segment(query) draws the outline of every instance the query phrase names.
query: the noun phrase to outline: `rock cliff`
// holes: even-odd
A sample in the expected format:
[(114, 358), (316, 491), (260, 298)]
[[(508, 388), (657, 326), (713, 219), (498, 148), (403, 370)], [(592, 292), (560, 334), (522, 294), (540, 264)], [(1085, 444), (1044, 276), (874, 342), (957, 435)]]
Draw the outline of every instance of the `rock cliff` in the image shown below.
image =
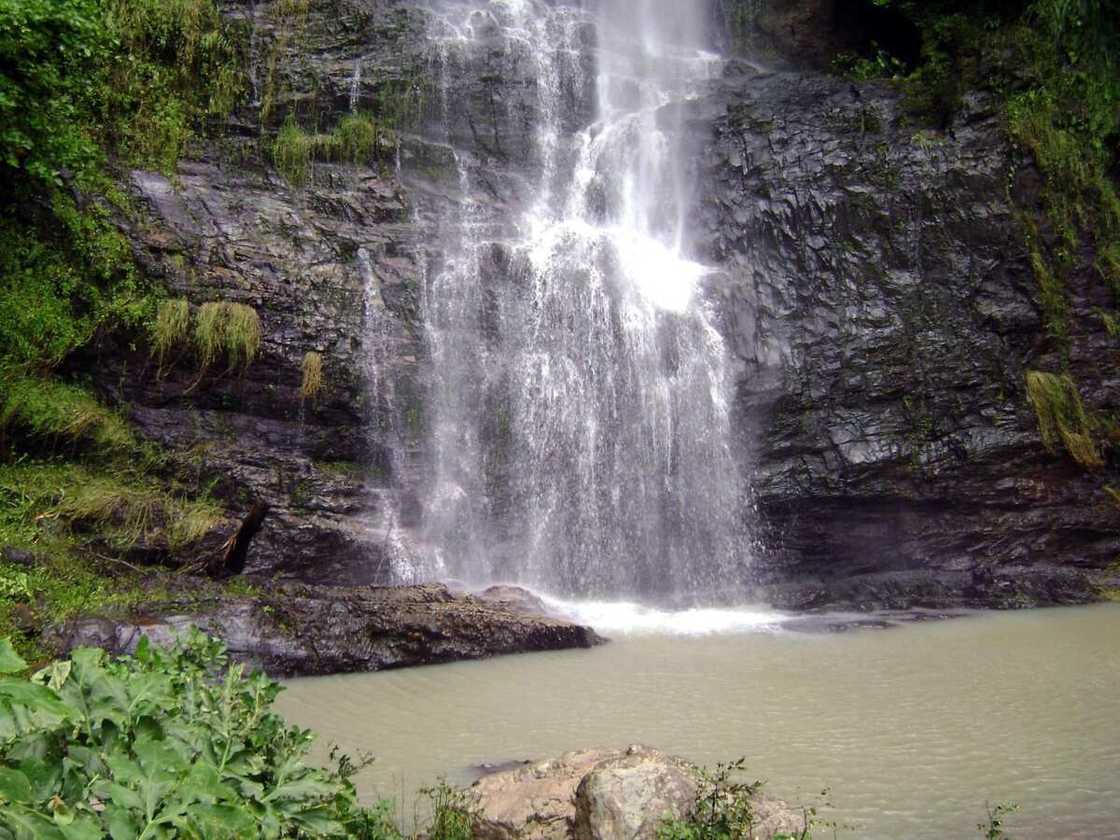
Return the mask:
[[(1025, 371), (1052, 360), (1017, 212), (1036, 203), (1037, 177), (1009, 149), (995, 103), (972, 95), (950, 131), (919, 130), (902, 120), (898, 93), (885, 86), (849, 82), (811, 71), (772, 72), (734, 61), (707, 96), (690, 104), (687, 125), (698, 141), (696, 251), (717, 269), (705, 287), (739, 367), (736, 420), (747, 463), (759, 544), (753, 576), (763, 595), (787, 606), (1011, 605), (1081, 601), (1095, 596), (1087, 571), (1102, 570), (1117, 553), (1120, 513), (1106, 490), (1108, 472), (1088, 472), (1044, 448), (1023, 385)], [(145, 213), (129, 230), (142, 265), (194, 305), (226, 299), (254, 306), (263, 322), (262, 353), (246, 372), (199, 371), (186, 358), (158, 370), (145, 349), (101, 345), (93, 362), (100, 391), (125, 405), (142, 433), (168, 448), (184, 470), (218, 478), (215, 491), (236, 516), (263, 500), (273, 512), (250, 550), (248, 571), (320, 583), (400, 583), (424, 574), (425, 391), (430, 362), (423, 338), (426, 279), (441, 259), (439, 219), (463, 201), (455, 163), (461, 155), (487, 194), (472, 209), (497, 232), (505, 210), (523, 200), (521, 171), (534, 164), (526, 133), (533, 120), (532, 69), (513, 59), (499, 32), (478, 41), (476, 60), (438, 86), (425, 4), (395, 0), (317, 0), (294, 22), (280, 1), (228, 0), (224, 11), (243, 25), (252, 95), (216, 139), (203, 142), (173, 178), (136, 171), (130, 185)], [(394, 128), (378, 160), (364, 166), (312, 161), (308, 183), (294, 187), (272, 167), (268, 146), (288, 115), (328, 129), (345, 114), (368, 109)], [(1074, 294), (1073, 320), (1083, 339), (1071, 361), (1088, 403), (1105, 410), (1116, 402), (1115, 349), (1093, 312), (1106, 292), (1087, 277)], [(301, 395), (302, 363), (309, 352), (324, 359), (324, 388), (314, 396)], [(591, 90), (571, 90), (572, 125), (586, 121)]]

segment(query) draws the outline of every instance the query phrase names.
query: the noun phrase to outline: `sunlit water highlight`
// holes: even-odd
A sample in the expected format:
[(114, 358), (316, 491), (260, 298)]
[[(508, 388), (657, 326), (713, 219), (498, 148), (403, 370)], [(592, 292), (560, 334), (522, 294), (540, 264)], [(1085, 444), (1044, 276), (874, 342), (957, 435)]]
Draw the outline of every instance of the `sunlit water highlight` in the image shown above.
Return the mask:
[(768, 632), (664, 636), (656, 633), (616, 633), (614, 642), (599, 649), (530, 655), (377, 674), (292, 681), (278, 704), (282, 713), (350, 750), (371, 750), (380, 760), (358, 780), (365, 795), (394, 796), (410, 814), (416, 789), (444, 774), (453, 782), (468, 783), (472, 764), (551, 756), (576, 747), (646, 742), (705, 764), (746, 755), (751, 773), (769, 780), (771, 793), (802, 801), (831, 786), (832, 816), (855, 827), (839, 836), (877, 840), (935, 840), (974, 838), (987, 801), (1022, 803), (1009, 828), (1016, 840), (1120, 838), (1120, 606), (973, 615), (950, 621), (827, 636), (775, 631), (765, 619), (758, 624)]

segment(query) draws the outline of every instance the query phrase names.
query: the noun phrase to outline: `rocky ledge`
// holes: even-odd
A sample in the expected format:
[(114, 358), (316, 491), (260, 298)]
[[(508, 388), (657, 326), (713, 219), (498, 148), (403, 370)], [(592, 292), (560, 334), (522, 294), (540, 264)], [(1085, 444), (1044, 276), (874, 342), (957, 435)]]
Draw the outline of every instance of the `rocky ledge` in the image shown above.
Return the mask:
[(96, 646), (114, 653), (131, 652), (144, 634), (157, 644), (167, 644), (193, 626), (224, 639), (233, 657), (276, 676), (305, 676), (377, 670), (482, 658), (503, 654), (590, 647), (604, 642), (592, 629), (551, 617), (513, 609), (507, 602), (454, 592), (439, 583), (399, 587), (341, 587), (298, 584), (262, 583), (244, 595), (222, 594), (203, 582), (183, 578), (182, 593), (152, 608), (151, 614), (116, 617), (82, 617), (54, 630), (58, 646), (65, 651), (80, 646)]
[[(696, 766), (651, 748), (637, 745), (622, 749), (589, 749), (567, 753), (557, 758), (490, 775), (478, 781), (468, 790), (476, 810), (472, 836), (480, 840), (653, 840), (664, 818), (683, 819), (693, 815), (700, 783)], [(798, 835), (805, 826), (805, 819), (782, 801), (757, 796), (751, 801), (754, 821), (749, 840), (785, 834)]]

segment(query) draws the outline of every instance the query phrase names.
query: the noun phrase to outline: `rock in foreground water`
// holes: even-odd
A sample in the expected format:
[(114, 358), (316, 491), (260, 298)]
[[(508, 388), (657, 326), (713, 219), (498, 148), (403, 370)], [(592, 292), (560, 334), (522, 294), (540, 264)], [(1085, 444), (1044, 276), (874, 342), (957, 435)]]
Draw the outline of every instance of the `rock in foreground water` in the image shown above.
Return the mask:
[(378, 670), (489, 657), (493, 655), (590, 647), (603, 641), (592, 629), (554, 618), (520, 612), (433, 584), (399, 587), (335, 587), (279, 583), (247, 596), (188, 597), (160, 608), (156, 615), (122, 618), (88, 617), (72, 621), (55, 631), (59, 646), (67, 650), (80, 646), (98, 646), (115, 653), (131, 652), (143, 634), (162, 645), (195, 626), (226, 641), (232, 656), (277, 676), (315, 675)]
[[(633, 746), (623, 749), (590, 749), (566, 753), (559, 757), (488, 776), (475, 783), (470, 790), (477, 812), (473, 835), (482, 840), (653, 840), (663, 819), (688, 817), (693, 811), (697, 790), (697, 768), (684, 760), (645, 746)], [(754, 803), (757, 822), (754, 838), (767, 838), (777, 833), (801, 830), (803, 820), (783, 802), (759, 797)]]

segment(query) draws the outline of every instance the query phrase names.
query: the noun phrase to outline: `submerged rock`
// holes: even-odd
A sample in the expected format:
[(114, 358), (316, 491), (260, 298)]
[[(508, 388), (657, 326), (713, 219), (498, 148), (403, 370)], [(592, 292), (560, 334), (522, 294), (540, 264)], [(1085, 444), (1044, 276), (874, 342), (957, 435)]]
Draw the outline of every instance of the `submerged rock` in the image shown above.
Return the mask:
[(233, 657), (278, 676), (318, 675), (377, 670), (489, 657), (494, 655), (595, 646), (603, 641), (592, 629), (554, 618), (527, 615), (466, 595), (454, 594), (438, 583), (403, 587), (337, 587), (287, 584), (250, 596), (187, 602), (152, 616), (125, 619), (90, 617), (73, 620), (55, 631), (56, 640), (65, 651), (82, 645), (100, 647), (114, 653), (131, 652), (144, 634), (157, 644), (167, 644), (193, 626), (225, 639)]
[[(566, 753), (558, 757), (482, 778), (469, 789), (477, 810), (473, 834), (481, 840), (642, 840), (656, 838), (657, 828), (666, 817), (681, 818), (691, 815), (697, 792), (697, 768), (686, 761), (651, 748), (637, 745), (622, 749), (590, 749)], [(803, 821), (784, 802), (758, 797), (754, 804), (758, 820), (754, 837), (765, 838), (781, 832), (801, 830)]]

